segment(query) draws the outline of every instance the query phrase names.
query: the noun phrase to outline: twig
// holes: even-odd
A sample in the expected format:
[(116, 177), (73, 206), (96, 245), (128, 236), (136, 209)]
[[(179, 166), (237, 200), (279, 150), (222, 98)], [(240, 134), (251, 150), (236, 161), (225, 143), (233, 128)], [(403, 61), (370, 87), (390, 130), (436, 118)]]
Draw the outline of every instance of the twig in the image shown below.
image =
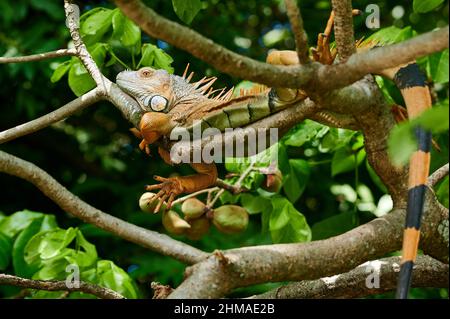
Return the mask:
[[(400, 257), (392, 257), (371, 261), (357, 267), (348, 272), (331, 277), (322, 278), (317, 280), (296, 282), (278, 288), (249, 298), (270, 299), (312, 298), (316, 299), (337, 298), (359, 298), (375, 294), (379, 294), (395, 290), (397, 283), (400, 260)], [(449, 266), (428, 256), (421, 255), (417, 257), (414, 267), (414, 274), (412, 284), (413, 287), (425, 287), (448, 288), (449, 282)]]
[(160, 253), (174, 258), (188, 264), (193, 264), (207, 257), (207, 254), (191, 246), (175, 240), (168, 236), (133, 225), (99, 210), (83, 201), (73, 194), (60, 184), (47, 173), (35, 165), (0, 150), (0, 171), (26, 180), (32, 183), (48, 197), (66, 212), (84, 221), (114, 234), (124, 239), (135, 243)]
[(64, 119), (78, 111), (79, 111), (101, 100), (102, 97), (97, 88), (96, 88), (83, 95), (54, 111), (28, 122), (6, 130), (1, 132), (0, 133), (0, 144), (7, 142), (12, 140), (35, 132)]
[(68, 287), (65, 281), (52, 281), (36, 280), (28, 279), (6, 274), (0, 274), (0, 285), (7, 285), (41, 290), (54, 291), (61, 291), (72, 292), (76, 291), (91, 294), (103, 299), (125, 299), (125, 297), (118, 293), (108, 288), (103, 287), (85, 282), (79, 282), (79, 287)]
[(430, 176), (429, 176), (427, 184), (429, 187), (433, 187), (434, 186), (445, 177), (449, 174), (449, 162), (438, 169)]
[(201, 194), (208, 193), (208, 194), (218, 190), (221, 188), (217, 187), (212, 187), (214, 188), (209, 188), (198, 191), (179, 198), (173, 201), (172, 204), (173, 205), (181, 203), (185, 201), (190, 198), (195, 197)]
[[(243, 180), (247, 177), (250, 172), (252, 171), (255, 164), (254, 162), (251, 162), (249, 166), (247, 168), (241, 175), (234, 185), (235, 188), (241, 188), (241, 184)], [(220, 197), (225, 191), (224, 187), (217, 192), (215, 196), (208, 205), (207, 207), (211, 209)]]
[(242, 192), (246, 192), (249, 190), (247, 189), (242, 187), (238, 187), (235, 185), (231, 185), (226, 183), (221, 179), (217, 179), (216, 182), (216, 186), (217, 186), (224, 189), (229, 191), (233, 194), (238, 194)]
[(334, 30), (337, 50), (339, 57), (340, 62), (345, 62), (350, 56), (356, 52), (356, 48), (355, 44), (354, 35), (353, 21), (352, 6), (351, 0), (332, 0), (332, 4), (334, 15)]
[(295, 0), (285, 0), (286, 10), (287, 8), (287, 13), (295, 39), (296, 45), (296, 50), (299, 58), (300, 64), (305, 64), (310, 62), (308, 55), (308, 40), (307, 35), (304, 29), (303, 20), (299, 7), (297, 5)]
[(18, 63), (36, 61), (53, 58), (68, 56), (75, 56), (76, 54), (76, 50), (74, 49), (61, 49), (59, 50), (42, 53), (25, 56), (9, 57), (0, 57), (0, 64), (13, 63)]

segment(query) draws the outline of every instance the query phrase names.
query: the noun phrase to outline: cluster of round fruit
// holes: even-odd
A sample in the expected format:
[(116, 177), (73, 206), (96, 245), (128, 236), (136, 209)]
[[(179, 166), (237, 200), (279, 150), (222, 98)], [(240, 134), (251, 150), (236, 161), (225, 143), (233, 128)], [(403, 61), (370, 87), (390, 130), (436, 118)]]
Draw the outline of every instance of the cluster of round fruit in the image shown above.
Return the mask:
[[(182, 203), (181, 210), (185, 218), (182, 218), (175, 210), (167, 210), (163, 203), (161, 210), (163, 211), (162, 218), (162, 223), (165, 229), (170, 233), (177, 235), (183, 235), (192, 240), (198, 240), (207, 233), (210, 227), (211, 223), (222, 233), (231, 234), (242, 232), (247, 228), (249, 217), (248, 212), (242, 207), (234, 205), (224, 205), (214, 209), (210, 209), (201, 201), (196, 198), (189, 198)], [(150, 202), (155, 195), (153, 192), (146, 192), (140, 198), (139, 203), (141, 210), (145, 212), (153, 212), (158, 202), (158, 201)]]

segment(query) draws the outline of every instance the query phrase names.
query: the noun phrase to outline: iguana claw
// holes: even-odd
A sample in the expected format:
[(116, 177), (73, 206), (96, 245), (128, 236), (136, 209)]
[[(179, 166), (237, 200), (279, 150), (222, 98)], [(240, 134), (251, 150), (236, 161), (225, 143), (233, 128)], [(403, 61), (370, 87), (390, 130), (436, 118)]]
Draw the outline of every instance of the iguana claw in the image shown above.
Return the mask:
[(184, 188), (181, 182), (178, 178), (174, 177), (170, 178), (166, 178), (159, 176), (154, 176), (154, 180), (161, 182), (160, 184), (148, 185), (144, 188), (149, 191), (160, 189), (160, 190), (151, 200), (149, 204), (159, 199), (159, 203), (155, 208), (154, 213), (158, 212), (161, 208), (162, 204), (167, 200), (167, 209), (170, 209), (175, 197), (179, 195), (184, 192)]

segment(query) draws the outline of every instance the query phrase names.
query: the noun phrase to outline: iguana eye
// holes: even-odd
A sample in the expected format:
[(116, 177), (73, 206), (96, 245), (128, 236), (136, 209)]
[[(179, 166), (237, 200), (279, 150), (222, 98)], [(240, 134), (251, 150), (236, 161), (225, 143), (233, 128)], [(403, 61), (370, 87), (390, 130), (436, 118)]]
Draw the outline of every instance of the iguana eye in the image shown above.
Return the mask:
[(149, 68), (144, 68), (140, 70), (140, 74), (141, 76), (146, 78), (151, 76), (153, 73), (153, 71)]
[(168, 104), (168, 100), (164, 97), (159, 95), (155, 95), (153, 96), (147, 97), (144, 101), (144, 105), (151, 108), (153, 111), (158, 112), (164, 111), (167, 108)]

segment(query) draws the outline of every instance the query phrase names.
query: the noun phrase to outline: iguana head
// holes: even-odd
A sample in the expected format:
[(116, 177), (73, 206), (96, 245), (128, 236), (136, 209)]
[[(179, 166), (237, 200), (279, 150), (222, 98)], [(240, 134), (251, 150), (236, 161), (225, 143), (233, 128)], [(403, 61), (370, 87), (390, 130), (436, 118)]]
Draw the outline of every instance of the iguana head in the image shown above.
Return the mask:
[(169, 109), (169, 105), (174, 103), (173, 102), (174, 97), (171, 76), (166, 70), (156, 70), (149, 67), (146, 67), (136, 71), (123, 71), (118, 74), (116, 80), (118, 86), (123, 90), (134, 98), (139, 103), (143, 110), (153, 112), (163, 112), (167, 113)]
[(186, 79), (185, 75), (181, 76), (170, 74), (165, 70), (159, 69), (157, 70), (149, 67), (145, 67), (135, 71), (123, 71), (118, 74), (116, 80), (117, 85), (123, 90), (137, 100), (143, 110), (151, 112), (158, 112), (169, 113), (174, 107), (190, 107), (200, 102), (208, 99), (208, 94), (205, 94), (207, 89), (211, 87), (216, 78), (206, 78), (194, 83), (189, 83), (191, 76)]

